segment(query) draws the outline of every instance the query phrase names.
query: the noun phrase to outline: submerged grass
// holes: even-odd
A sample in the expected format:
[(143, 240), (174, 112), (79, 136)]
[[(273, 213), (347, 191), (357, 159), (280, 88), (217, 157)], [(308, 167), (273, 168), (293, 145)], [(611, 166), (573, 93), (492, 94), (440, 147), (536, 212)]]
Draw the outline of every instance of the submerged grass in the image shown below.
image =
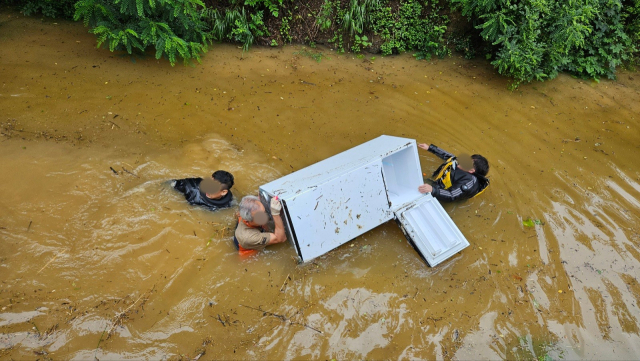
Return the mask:
[(293, 53), (293, 55), (307, 57), (314, 60), (319, 63), (320, 63), (323, 58), (326, 59), (330, 59), (330, 58), (320, 51), (311, 51), (305, 48)]

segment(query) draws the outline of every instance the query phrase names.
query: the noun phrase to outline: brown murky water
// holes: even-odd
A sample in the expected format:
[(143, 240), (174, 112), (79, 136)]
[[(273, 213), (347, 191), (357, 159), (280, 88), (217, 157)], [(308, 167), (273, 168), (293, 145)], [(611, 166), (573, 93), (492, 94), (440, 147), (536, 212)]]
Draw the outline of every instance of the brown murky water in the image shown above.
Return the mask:
[[(255, 48), (244, 54), (235, 46), (215, 45), (198, 67), (171, 67), (150, 57), (133, 58), (95, 49), (95, 39), (81, 25), (30, 18), (0, 10), (0, 163), (0, 359), (47, 359), (195, 358), (244, 359), (312, 358), (316, 359), (497, 358), (636, 359), (640, 357), (640, 160), (640, 75), (622, 72), (619, 82), (596, 83), (564, 77), (509, 92), (508, 83), (483, 62), (456, 58), (427, 62), (414, 60), (410, 55), (356, 59), (319, 48), (327, 57), (318, 63), (301, 53), (302, 47), (279, 49)], [(428, 268), (406, 242), (396, 224), (386, 224), (308, 265), (297, 265), (290, 245), (278, 245), (250, 260), (239, 259), (231, 244), (228, 228), (234, 226), (234, 210), (213, 213), (191, 207), (166, 185), (170, 178), (206, 175), (221, 167), (236, 175), (235, 197), (254, 193), (260, 185), (382, 134), (405, 136), (438, 145), (455, 153), (482, 153), (491, 161), (491, 187), (484, 195), (468, 202), (445, 206), (472, 246), (436, 268)], [(423, 169), (427, 173), (439, 164), (436, 158), (422, 152)], [(532, 228), (522, 225), (528, 218), (541, 221)]]

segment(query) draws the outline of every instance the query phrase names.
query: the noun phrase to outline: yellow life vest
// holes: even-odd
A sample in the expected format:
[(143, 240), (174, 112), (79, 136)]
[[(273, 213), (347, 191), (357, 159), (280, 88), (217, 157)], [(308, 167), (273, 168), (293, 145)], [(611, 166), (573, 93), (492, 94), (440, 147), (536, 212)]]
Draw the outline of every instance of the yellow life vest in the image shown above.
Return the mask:
[(490, 184), (489, 179), (485, 178), (486, 177), (476, 175), (476, 177), (478, 181), (480, 184), (480, 190), (472, 197), (470, 198), (473, 198), (481, 194), (488, 188), (489, 184)]
[[(456, 157), (451, 157), (436, 170), (433, 174), (434, 180), (439, 183), (443, 186), (445, 190), (451, 188), (452, 184), (452, 180), (451, 179), (452, 173), (456, 168), (458, 163)], [(477, 180), (480, 184), (480, 189), (474, 196), (470, 197), (473, 198), (479, 195), (485, 191), (488, 187), (490, 183), (488, 179), (482, 176), (475, 175)]]
[(441, 183), (444, 187), (444, 189), (449, 189), (452, 185), (451, 176), (457, 165), (457, 161), (455, 157), (451, 157), (436, 170), (433, 174), (434, 180), (439, 183)]

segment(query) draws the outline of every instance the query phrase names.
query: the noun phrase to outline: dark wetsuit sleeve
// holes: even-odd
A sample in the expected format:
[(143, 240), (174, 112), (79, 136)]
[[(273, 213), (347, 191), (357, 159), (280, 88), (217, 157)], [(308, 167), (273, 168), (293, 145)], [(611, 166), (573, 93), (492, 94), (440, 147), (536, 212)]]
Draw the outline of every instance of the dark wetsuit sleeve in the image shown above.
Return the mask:
[(431, 195), (437, 199), (442, 202), (452, 202), (462, 197), (463, 193), (460, 187), (455, 187), (457, 188), (452, 187), (447, 190), (443, 189), (436, 185), (434, 185)]
[(184, 194), (185, 198), (191, 203), (198, 198), (199, 192), (199, 184), (202, 178), (187, 178), (183, 179), (175, 180), (174, 189), (175, 189)]
[(182, 193), (186, 193), (186, 179), (178, 179), (180, 180), (175, 180), (174, 188)]
[(428, 147), (428, 151), (434, 154), (440, 158), (444, 160), (448, 160), (449, 158), (454, 157), (454, 155), (432, 144)]
[[(442, 202), (452, 202), (460, 199), (464, 199), (469, 197), (470, 190), (474, 188), (474, 184), (476, 183), (475, 178), (470, 179), (465, 179), (465, 181), (454, 184), (448, 189), (444, 189), (437, 185), (433, 185), (433, 189), (431, 195), (437, 199)], [(462, 190), (462, 186), (466, 186), (467, 191)]]

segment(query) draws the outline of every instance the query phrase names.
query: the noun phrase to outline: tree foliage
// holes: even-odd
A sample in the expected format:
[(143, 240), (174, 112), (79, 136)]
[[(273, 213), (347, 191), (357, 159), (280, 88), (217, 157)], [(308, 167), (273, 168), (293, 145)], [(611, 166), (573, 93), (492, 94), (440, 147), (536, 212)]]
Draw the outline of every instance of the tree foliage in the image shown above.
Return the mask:
[(625, 24), (625, 33), (630, 37), (631, 41), (634, 46), (633, 51), (635, 52), (634, 57), (636, 62), (640, 63), (640, 54), (637, 53), (640, 52), (640, 0), (628, 0), (623, 2), (623, 13), (622, 17)]
[(411, 50), (417, 51), (415, 55), (418, 59), (429, 58), (433, 55), (441, 57), (449, 55), (450, 51), (445, 45), (443, 36), (447, 29), (448, 18), (439, 14), (441, 9), (428, 1), (408, 0), (402, 0), (397, 12), (393, 12), (390, 6), (382, 7), (373, 13), (373, 30), (380, 36), (383, 41), (381, 48), (383, 55)]
[(27, 16), (41, 13), (45, 16), (55, 18), (65, 18), (72, 19), (75, 10), (74, 6), (77, 0), (29, 0), (23, 1), (13, 0), (6, 2), (14, 4), (19, 4), (22, 12)]
[(560, 72), (565, 71), (581, 76), (597, 79), (601, 77), (615, 78), (616, 68), (629, 59), (635, 48), (632, 38), (625, 32), (624, 13), (621, 0), (526, 0), (522, 1), (502, 0), (451, 0), (461, 9), (462, 13), (474, 21), (483, 39), (490, 42), (495, 48), (493, 63), (500, 73), (514, 78), (516, 86), (523, 82), (553, 78)]
[(276, 18), (279, 16), (280, 8), (282, 5), (284, 0), (244, 0), (244, 4), (252, 7), (258, 9), (261, 7), (268, 9), (271, 14)]
[(76, 3), (75, 19), (83, 21), (84, 25), (91, 28), (91, 32), (97, 36), (98, 46), (107, 45), (112, 52), (117, 49), (124, 50), (131, 54), (133, 50), (145, 51), (149, 46), (156, 49), (156, 59), (165, 56), (173, 66), (180, 57), (187, 63), (192, 60), (200, 61), (200, 54), (207, 50), (207, 44), (211, 37), (207, 24), (202, 18), (201, 10), (204, 6), (201, 0), (81, 0)]
[[(83, 22), (97, 38), (98, 46), (107, 46), (110, 50), (141, 51), (155, 48), (157, 58), (166, 57), (173, 66), (180, 58), (186, 63), (198, 61), (211, 40), (241, 43), (245, 51), (254, 43), (278, 45), (277, 37), (285, 43), (292, 41), (293, 27), (307, 26), (307, 41), (314, 44), (317, 31), (323, 32), (339, 52), (350, 50), (358, 54), (366, 48), (379, 46), (383, 55), (413, 50), (418, 58), (427, 58), (433, 55), (443, 57), (450, 53), (447, 42), (470, 58), (482, 50), (500, 73), (514, 79), (514, 87), (526, 82), (555, 78), (560, 71), (595, 79), (603, 77), (614, 78), (617, 69), (627, 63), (640, 62), (640, 0), (450, 0), (446, 2), (431, 0), (322, 0), (320, 8), (310, 9), (318, 2), (289, 0), (0, 0), (0, 3), (17, 5), (25, 15), (40, 13), (46, 16), (74, 18)], [(475, 32), (457, 33), (448, 28), (448, 13), (459, 9), (475, 26)], [(484, 48), (474, 47), (474, 39), (483, 39)], [(315, 17), (309, 26), (306, 19)], [(453, 8), (443, 8), (446, 3)]]

